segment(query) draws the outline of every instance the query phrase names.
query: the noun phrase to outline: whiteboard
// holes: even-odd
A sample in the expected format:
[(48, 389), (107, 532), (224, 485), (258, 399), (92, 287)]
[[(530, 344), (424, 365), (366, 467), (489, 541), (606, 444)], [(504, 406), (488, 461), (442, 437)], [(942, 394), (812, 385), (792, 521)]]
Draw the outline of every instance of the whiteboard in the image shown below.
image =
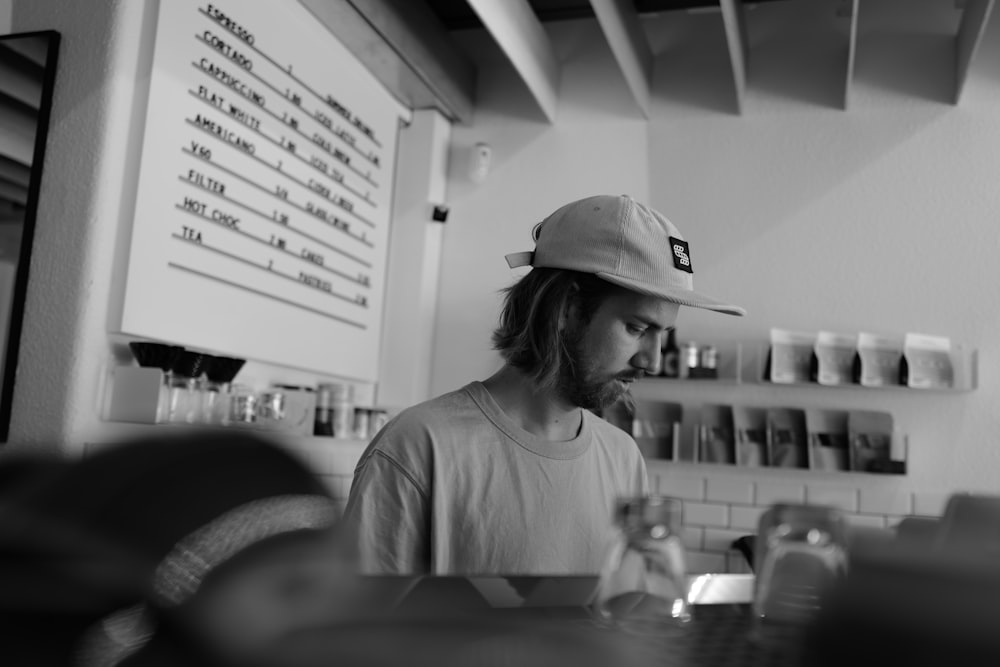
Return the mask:
[(377, 378), (395, 147), (402, 108), (358, 60), (299, 3), (262, 0), (163, 0), (160, 4), (121, 322), (121, 332), (208, 351), (372, 382)]

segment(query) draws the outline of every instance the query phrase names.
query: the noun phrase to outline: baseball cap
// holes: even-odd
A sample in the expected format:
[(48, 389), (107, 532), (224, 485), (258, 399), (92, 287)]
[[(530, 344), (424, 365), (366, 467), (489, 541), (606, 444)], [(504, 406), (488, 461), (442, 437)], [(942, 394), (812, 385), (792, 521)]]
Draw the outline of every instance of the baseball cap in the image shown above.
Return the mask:
[(535, 250), (505, 255), (510, 268), (524, 266), (558, 268), (594, 274), (605, 280), (631, 290), (682, 305), (740, 316), (747, 314), (744, 308), (717, 300), (695, 291), (693, 287), (693, 269), (689, 244), (684, 240), (676, 226), (660, 213), (627, 196), (599, 195), (578, 200), (562, 206), (534, 227), (532, 234), (536, 244)]

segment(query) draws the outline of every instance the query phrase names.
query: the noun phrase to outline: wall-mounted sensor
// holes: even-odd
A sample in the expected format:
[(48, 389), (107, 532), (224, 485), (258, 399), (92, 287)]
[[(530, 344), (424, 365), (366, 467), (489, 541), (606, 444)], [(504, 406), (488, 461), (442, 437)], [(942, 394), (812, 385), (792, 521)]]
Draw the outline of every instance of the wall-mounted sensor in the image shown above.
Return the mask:
[(434, 205), (432, 213), (432, 220), (438, 222), (444, 223), (447, 219), (449, 211), (449, 207), (445, 205)]
[(492, 158), (492, 150), (491, 145), (481, 142), (474, 145), (470, 159), (469, 176), (470, 180), (474, 183), (479, 184), (483, 183), (486, 179), (490, 169)]

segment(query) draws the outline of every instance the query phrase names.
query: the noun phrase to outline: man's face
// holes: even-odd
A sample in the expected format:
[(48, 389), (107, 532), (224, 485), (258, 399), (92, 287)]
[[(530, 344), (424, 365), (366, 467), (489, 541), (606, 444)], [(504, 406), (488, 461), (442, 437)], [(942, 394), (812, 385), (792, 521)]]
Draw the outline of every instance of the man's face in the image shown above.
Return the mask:
[(563, 334), (566, 348), (558, 388), (563, 397), (579, 407), (592, 410), (600, 410), (608, 407), (627, 394), (631, 383), (645, 375), (654, 375), (659, 372), (661, 361), (660, 350), (668, 329), (674, 327), (680, 306), (660, 299), (623, 289), (617, 289), (601, 303), (589, 322), (583, 322), (575, 308), (570, 311)]

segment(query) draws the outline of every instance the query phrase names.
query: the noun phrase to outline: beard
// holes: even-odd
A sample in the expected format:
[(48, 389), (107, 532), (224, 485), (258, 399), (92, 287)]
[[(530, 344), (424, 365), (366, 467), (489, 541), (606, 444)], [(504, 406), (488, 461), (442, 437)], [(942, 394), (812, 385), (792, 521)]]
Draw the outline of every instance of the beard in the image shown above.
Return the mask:
[(563, 344), (560, 349), (559, 376), (557, 380), (557, 390), (562, 397), (574, 405), (593, 412), (600, 413), (622, 399), (630, 415), (634, 412), (634, 401), (627, 386), (621, 385), (620, 380), (633, 380), (641, 378), (644, 374), (642, 370), (631, 370), (613, 374), (599, 372), (583, 349), (585, 326), (567, 327), (563, 332)]

